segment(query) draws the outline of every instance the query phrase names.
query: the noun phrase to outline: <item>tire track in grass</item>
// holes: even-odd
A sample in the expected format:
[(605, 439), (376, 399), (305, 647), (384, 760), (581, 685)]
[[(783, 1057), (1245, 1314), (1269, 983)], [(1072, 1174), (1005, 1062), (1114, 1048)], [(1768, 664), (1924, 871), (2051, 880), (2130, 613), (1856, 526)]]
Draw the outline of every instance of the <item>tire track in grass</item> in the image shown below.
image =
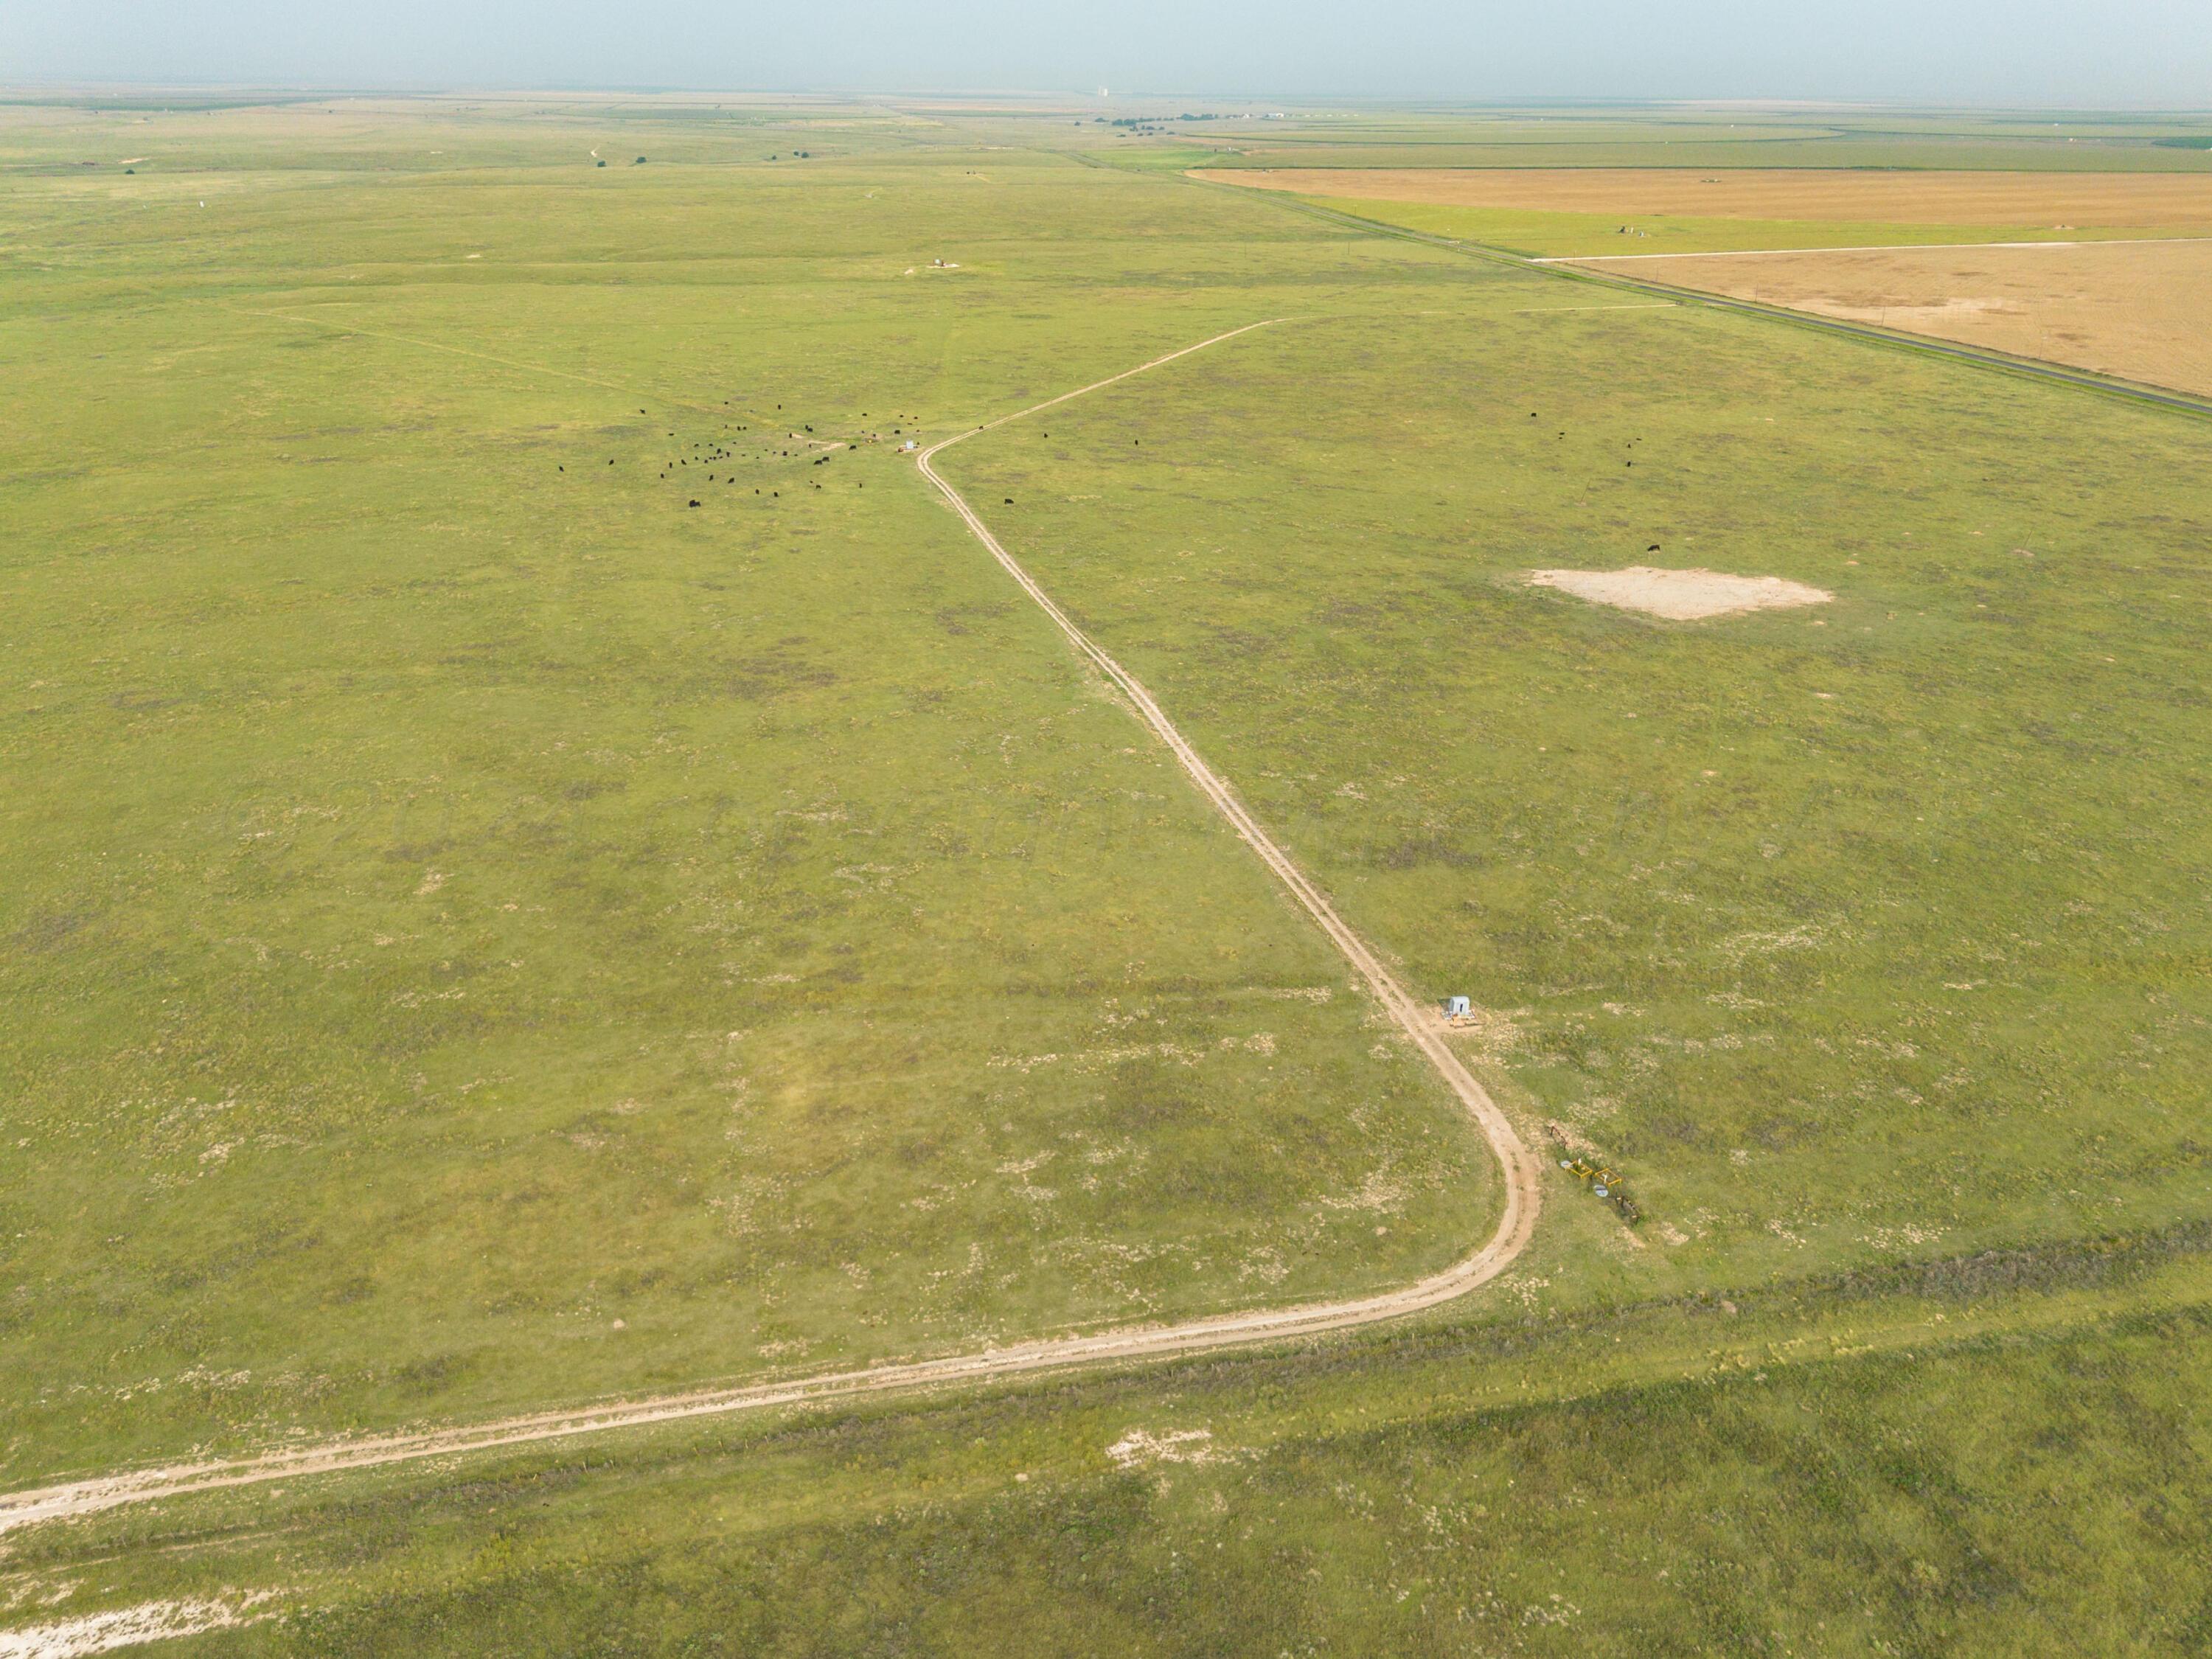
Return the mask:
[(1504, 1209), (1491, 1237), (1458, 1261), (1409, 1285), (1368, 1297), (1219, 1316), (1175, 1324), (1116, 1328), (1085, 1335), (1046, 1339), (924, 1361), (883, 1364), (741, 1388), (703, 1390), (440, 1429), (332, 1440), (236, 1458), (142, 1468), (0, 1495), (0, 1532), (171, 1497), (813, 1401), (990, 1381), (1099, 1363), (1172, 1356), (1301, 1337), (1394, 1319), (1462, 1297), (1503, 1273), (1529, 1242), (1540, 1206), (1540, 1165), (1506, 1117), (1370, 946), (1336, 913), (1326, 896), (1258, 824), (1136, 678), (1078, 628), (932, 464), (950, 446), (1286, 319), (1275, 319), (1232, 330), (933, 444), (916, 455), (921, 476), (943, 495), (971, 532), (1085, 658), (1115, 684), (1212, 805), (1313, 921), (1465, 1108), (1498, 1158), (1505, 1182)]

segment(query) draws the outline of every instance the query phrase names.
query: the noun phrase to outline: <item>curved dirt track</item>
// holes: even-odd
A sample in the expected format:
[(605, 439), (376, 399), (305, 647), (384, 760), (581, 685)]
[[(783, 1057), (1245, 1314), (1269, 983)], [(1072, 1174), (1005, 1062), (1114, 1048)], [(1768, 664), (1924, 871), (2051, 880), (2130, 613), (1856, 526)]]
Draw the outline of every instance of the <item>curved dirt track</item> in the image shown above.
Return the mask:
[(1119, 688), (1209, 800), (1321, 927), (1355, 972), (1468, 1109), (1498, 1159), (1506, 1182), (1504, 1207), (1493, 1235), (1462, 1261), (1409, 1286), (1366, 1297), (1227, 1315), (1174, 1325), (1123, 1328), (913, 1363), (885, 1364), (744, 1388), (707, 1390), (443, 1429), (331, 1441), (236, 1459), (143, 1468), (0, 1496), (0, 1531), (173, 1496), (808, 1401), (989, 1380), (1101, 1362), (1180, 1354), (1320, 1333), (1395, 1318), (1459, 1297), (1499, 1274), (1528, 1243), (1540, 1209), (1539, 1164), (1491, 1097), (1448, 1046), (1420, 1006), (1243, 806), (1174, 726), (1143, 685), (1079, 629), (1002, 546), (972, 508), (931, 464), (949, 446), (1284, 319), (1235, 329), (933, 445), (916, 457), (922, 475), (942, 493), (971, 532), (1085, 657)]

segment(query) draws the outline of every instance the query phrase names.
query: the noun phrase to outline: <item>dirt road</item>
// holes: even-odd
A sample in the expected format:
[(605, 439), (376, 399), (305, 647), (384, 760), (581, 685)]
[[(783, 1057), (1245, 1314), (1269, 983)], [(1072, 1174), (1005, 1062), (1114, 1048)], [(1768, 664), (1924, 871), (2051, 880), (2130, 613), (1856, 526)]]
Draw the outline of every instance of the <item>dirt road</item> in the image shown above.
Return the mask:
[(1432, 1020), (1288, 857), (1263, 831), (1133, 676), (1076, 627), (931, 463), (950, 446), (1285, 319), (1235, 329), (933, 445), (916, 457), (922, 475), (941, 492), (974, 535), (1085, 656), (1115, 684), (1205, 795), (1310, 916), (1466, 1108), (1498, 1158), (1505, 1180), (1504, 1206), (1493, 1235), (1459, 1262), (1404, 1288), (1366, 1297), (1222, 1316), (1180, 1324), (1118, 1328), (913, 1363), (880, 1365), (750, 1387), (689, 1393), (450, 1428), (319, 1443), (236, 1459), (143, 1468), (0, 1496), (0, 1531), (174, 1496), (814, 1401), (940, 1387), (1099, 1363), (1174, 1355), (1302, 1336), (1399, 1317), (1459, 1297), (1497, 1276), (1522, 1251), (1532, 1233), (1540, 1204), (1540, 1165), (1502, 1112), (1448, 1045)]

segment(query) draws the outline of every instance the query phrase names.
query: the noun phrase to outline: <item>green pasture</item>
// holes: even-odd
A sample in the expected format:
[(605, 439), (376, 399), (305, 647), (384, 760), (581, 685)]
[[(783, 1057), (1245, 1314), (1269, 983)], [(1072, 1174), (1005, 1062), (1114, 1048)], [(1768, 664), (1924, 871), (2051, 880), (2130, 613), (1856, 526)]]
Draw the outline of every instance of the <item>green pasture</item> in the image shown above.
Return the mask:
[[(0, 1490), (156, 1458), (562, 1405), (1404, 1283), (1487, 1234), (1497, 1180), (1459, 1111), (1136, 723), (934, 499), (902, 453), (1232, 327), (1282, 322), (960, 446), (939, 464), (1073, 617), (1131, 669), (1418, 995), (1471, 994), (1486, 1018), (1457, 1040), (1534, 1141), (1557, 1130), (1620, 1166), (1645, 1212), (1638, 1231), (1554, 1170), (1534, 1245), (1494, 1287), (1413, 1322), (1265, 1352), (647, 1430), (131, 1507), (0, 1540), (0, 1632), (160, 1598), (263, 1601), (179, 1653), (2192, 1654), (2212, 1635), (2205, 1414), (2212, 835), (2204, 829), (2207, 427), (2191, 416), (1453, 253), (1110, 160), (1193, 153), (1046, 118), (841, 104), (517, 99), (0, 111)], [(1819, 608), (1669, 625), (1528, 586), (1531, 568), (1643, 563), (1785, 576), (1834, 593)], [(1682, 134), (1614, 111), (1602, 144), (1674, 165)], [(2069, 148), (1960, 119), (1942, 143)], [(2131, 158), (2184, 122), (2089, 135)]]
[[(793, 172), (763, 163), (330, 179), (252, 169), (230, 116), (218, 155), (194, 180), (25, 178), (10, 185), (0, 349), (6, 360), (5, 740), (0, 1253), (8, 1276), (0, 1431), (8, 1484), (204, 1445), (501, 1411), (1400, 1284), (1468, 1249), (1492, 1224), (1489, 1158), (1423, 1064), (1385, 1035), (1332, 951), (894, 452), (1246, 319), (1260, 288), (1356, 279), (1362, 254), (1261, 209), (1227, 231), (1199, 193), (1019, 154)], [(858, 442), (814, 465), (811, 438)]]
[(2195, 1654), (2212, 1626), (2212, 1583), (2203, 1547), (2212, 1470), (2198, 1395), (2211, 1359), (2202, 1231), (2105, 1248), (2017, 1253), (1731, 1298), (1693, 1297), (1567, 1322), (1534, 1316), (1453, 1335), (1365, 1335), (1340, 1348), (750, 1423), (696, 1425), (520, 1455), (186, 1500), (155, 1517), (124, 1513), (26, 1535), (0, 1579), (17, 1596), (74, 1582), (71, 1607), (130, 1606), (163, 1597), (229, 1605), (262, 1621), (185, 1645), (206, 1655), (871, 1654), (1876, 1655)]

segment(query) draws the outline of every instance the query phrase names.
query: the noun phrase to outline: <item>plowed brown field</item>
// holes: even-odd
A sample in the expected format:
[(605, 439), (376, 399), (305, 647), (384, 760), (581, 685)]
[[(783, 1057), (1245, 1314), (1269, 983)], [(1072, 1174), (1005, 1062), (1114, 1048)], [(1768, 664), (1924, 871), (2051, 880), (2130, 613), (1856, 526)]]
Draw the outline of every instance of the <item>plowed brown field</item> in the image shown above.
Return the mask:
[(1979, 226), (2048, 226), (2057, 229), (2212, 228), (2212, 173), (2164, 174), (1940, 172), (1787, 169), (1704, 172), (1685, 169), (1312, 169), (1200, 171), (1194, 176), (1224, 183), (1318, 196), (1534, 211)]
[(1655, 260), (1591, 258), (1578, 264), (1970, 343), (2194, 392), (2212, 394), (2212, 240), (1948, 249), (1826, 250), (1755, 255), (1686, 256)]

